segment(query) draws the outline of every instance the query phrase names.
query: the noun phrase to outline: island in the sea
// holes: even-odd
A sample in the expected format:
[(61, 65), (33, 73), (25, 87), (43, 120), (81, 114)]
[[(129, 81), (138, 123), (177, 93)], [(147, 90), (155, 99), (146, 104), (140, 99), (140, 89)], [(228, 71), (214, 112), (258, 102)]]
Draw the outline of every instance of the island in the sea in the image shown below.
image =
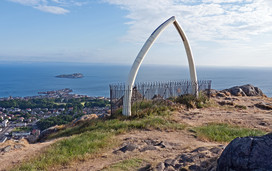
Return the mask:
[(72, 74), (68, 74), (58, 75), (55, 77), (60, 78), (82, 78), (83, 76), (83, 74), (79, 73), (74, 73)]

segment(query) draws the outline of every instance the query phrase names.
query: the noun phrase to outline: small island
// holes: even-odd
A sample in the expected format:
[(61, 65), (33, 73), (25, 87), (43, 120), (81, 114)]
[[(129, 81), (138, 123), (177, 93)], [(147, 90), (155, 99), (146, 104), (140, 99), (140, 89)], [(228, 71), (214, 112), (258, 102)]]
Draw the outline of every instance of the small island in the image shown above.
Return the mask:
[(83, 76), (83, 74), (79, 73), (74, 73), (72, 74), (68, 74), (58, 75), (55, 77), (60, 78), (82, 78)]

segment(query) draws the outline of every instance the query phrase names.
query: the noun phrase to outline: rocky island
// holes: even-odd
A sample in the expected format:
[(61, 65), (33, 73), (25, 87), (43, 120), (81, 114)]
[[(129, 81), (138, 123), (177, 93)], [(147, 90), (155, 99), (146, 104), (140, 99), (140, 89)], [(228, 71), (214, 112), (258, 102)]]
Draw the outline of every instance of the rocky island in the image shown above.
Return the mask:
[(83, 74), (79, 73), (74, 73), (72, 74), (65, 74), (55, 76), (58, 78), (82, 78), (83, 76)]

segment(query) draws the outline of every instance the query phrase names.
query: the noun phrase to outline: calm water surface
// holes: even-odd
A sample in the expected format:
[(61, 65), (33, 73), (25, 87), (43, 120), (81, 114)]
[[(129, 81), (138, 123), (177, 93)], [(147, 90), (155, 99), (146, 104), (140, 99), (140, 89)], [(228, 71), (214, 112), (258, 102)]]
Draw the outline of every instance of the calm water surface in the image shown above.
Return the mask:
[[(0, 64), (0, 97), (17, 96), (30, 96), (37, 95), (37, 92), (41, 91), (54, 90), (66, 88), (70, 88), (73, 89), (74, 93), (92, 96), (109, 96), (109, 84), (121, 82), (125, 82), (131, 66), (103, 65), (61, 64), (47, 64), (38, 63), (36, 64)], [(272, 96), (272, 69), (268, 68), (233, 68), (197, 67), (198, 80), (212, 80), (212, 88), (221, 90), (227, 88), (238, 85), (251, 84), (260, 88), (270, 97)], [(137, 77), (137, 81), (158, 81), (181, 80), (189, 80), (189, 74), (188, 67), (168, 66), (142, 66)], [(55, 75), (78, 73), (76, 72), (82, 73), (85, 78), (77, 79), (56, 78)]]

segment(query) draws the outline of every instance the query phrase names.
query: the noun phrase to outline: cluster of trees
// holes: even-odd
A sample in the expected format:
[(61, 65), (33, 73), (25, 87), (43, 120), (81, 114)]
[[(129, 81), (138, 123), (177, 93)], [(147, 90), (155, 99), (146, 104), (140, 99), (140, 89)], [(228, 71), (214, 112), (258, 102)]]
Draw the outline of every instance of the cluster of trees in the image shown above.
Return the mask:
[(84, 106), (89, 108), (98, 107), (104, 107), (108, 105), (109, 105), (110, 102), (105, 100), (99, 99), (95, 99), (97, 100), (91, 100), (93, 101), (86, 102)]
[[(33, 109), (34, 108), (66, 108), (73, 107), (77, 109), (78, 110), (82, 110), (84, 106), (85, 107), (93, 108), (94, 107), (104, 107), (109, 104), (109, 101), (101, 99), (98, 99), (90, 100), (87, 98), (70, 99), (66, 101), (61, 103), (61, 100), (59, 99), (49, 99), (45, 98), (41, 99), (37, 99), (23, 100), (14, 99), (12, 100), (0, 101), (0, 107), (9, 108), (13, 108), (11, 107), (23, 109), (29, 108)], [(81, 103), (85, 103), (84, 105)]]
[[(61, 107), (61, 105), (56, 104), (54, 101), (54, 99), (48, 99), (44, 98), (42, 99), (38, 99), (22, 100), (16, 99), (10, 100), (0, 101), (0, 106), (6, 108), (13, 108), (11, 107), (23, 109), (30, 108), (50, 108)], [(65, 107), (65, 105), (62, 106)]]

